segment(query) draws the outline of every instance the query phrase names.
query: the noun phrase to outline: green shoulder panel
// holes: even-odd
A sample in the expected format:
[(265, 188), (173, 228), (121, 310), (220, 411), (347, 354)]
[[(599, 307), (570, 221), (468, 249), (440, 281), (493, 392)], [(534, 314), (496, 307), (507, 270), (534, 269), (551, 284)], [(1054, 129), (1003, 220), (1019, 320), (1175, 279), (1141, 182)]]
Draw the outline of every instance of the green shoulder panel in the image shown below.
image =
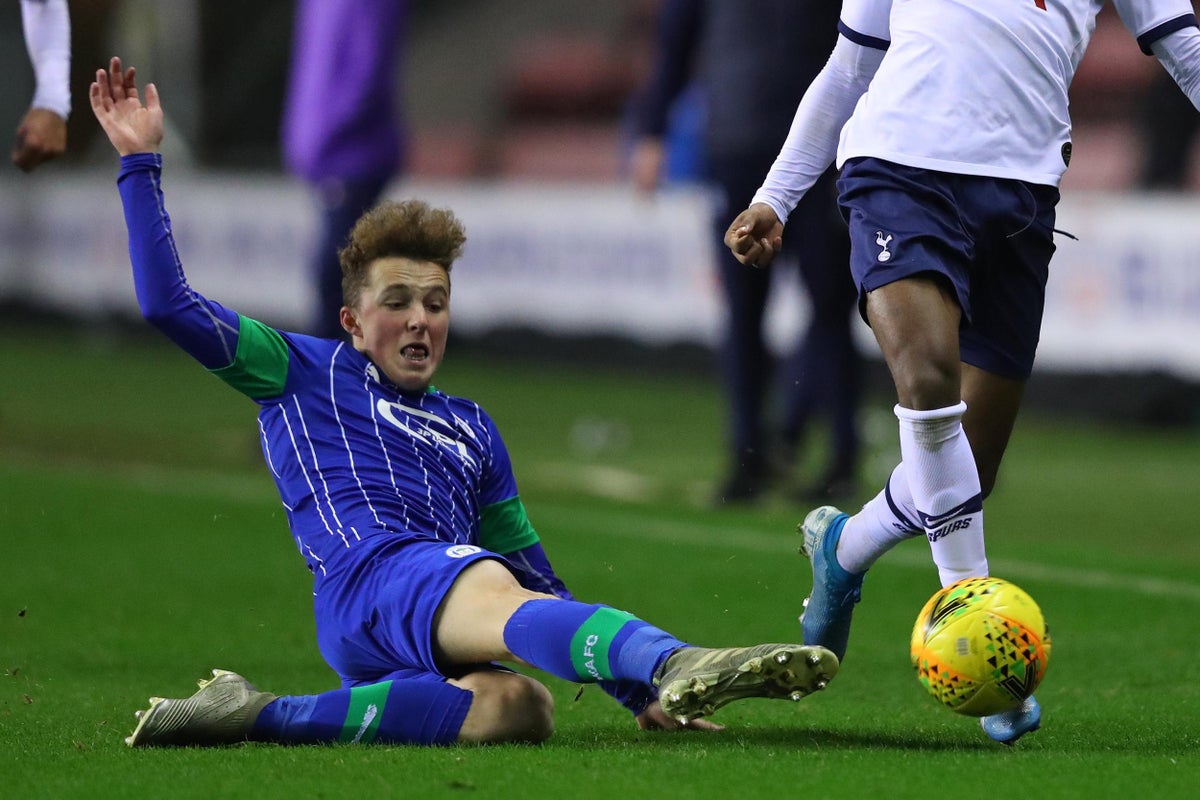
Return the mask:
[(479, 544), (485, 549), (500, 555), (512, 553), (537, 543), (540, 539), (532, 526), (519, 496), (515, 496), (506, 500), (486, 506), (481, 510), (479, 529)]
[(278, 331), (258, 321), (239, 315), (239, 339), (234, 361), (229, 365), (211, 372), (232, 387), (255, 400), (270, 398), (283, 394), (288, 372), (289, 355), (286, 343)]

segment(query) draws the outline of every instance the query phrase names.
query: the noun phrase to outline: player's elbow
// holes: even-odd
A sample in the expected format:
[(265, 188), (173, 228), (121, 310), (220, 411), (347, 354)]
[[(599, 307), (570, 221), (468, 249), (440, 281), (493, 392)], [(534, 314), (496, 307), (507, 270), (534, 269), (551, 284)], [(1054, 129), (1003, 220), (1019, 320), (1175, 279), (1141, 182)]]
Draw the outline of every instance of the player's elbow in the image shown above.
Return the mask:
[(166, 309), (159, 308), (153, 305), (142, 303), (140, 306), (141, 313), (144, 320), (155, 328), (162, 329), (169, 315)]
[(139, 307), (144, 320), (158, 330), (169, 335), (173, 325), (178, 327), (178, 310), (168, 301), (157, 301), (153, 298), (139, 296)]

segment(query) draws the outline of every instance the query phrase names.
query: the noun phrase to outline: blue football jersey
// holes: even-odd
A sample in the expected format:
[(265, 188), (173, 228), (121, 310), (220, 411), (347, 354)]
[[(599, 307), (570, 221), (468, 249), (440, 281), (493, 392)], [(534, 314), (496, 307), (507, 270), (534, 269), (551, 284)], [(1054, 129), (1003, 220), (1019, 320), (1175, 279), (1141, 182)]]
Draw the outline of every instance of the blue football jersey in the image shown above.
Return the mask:
[(432, 389), (422, 393), (402, 392), (387, 380), (369, 359), (344, 343), (278, 331), (242, 316), (239, 327), (242, 344), (234, 362), (215, 374), (258, 401), (263, 451), (288, 514), (291, 530), (311, 569), (319, 572), (328, 559), (339, 560), (359, 548), (370, 547), (375, 537), (413, 536), (460, 544), (480, 544), (480, 523), (486, 509), (493, 514), (518, 495), (507, 450), (492, 420), (477, 403)]
[(214, 374), (261, 405), (258, 420), (265, 459), (278, 488), (295, 542), (315, 577), (355, 572), (383, 547), (393, 547), (402, 536), (478, 546), (503, 556), (538, 543), (519, 496), (507, 450), (492, 420), (477, 403), (432, 389), (418, 393), (400, 391), (366, 356), (341, 342), (279, 331), (205, 298), (188, 285), (174, 243), (161, 191), (161, 157), (155, 153), (123, 156), (119, 184), (130, 238), (130, 252), (139, 303), (146, 318)]

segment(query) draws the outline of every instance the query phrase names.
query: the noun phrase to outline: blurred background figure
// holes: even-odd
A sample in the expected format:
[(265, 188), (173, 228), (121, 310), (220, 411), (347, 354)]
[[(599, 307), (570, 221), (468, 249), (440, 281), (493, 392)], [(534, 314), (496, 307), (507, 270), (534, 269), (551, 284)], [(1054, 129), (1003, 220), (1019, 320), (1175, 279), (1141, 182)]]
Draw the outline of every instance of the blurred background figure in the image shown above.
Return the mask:
[[(848, 237), (836, 209), (833, 171), (826, 174), (791, 216), (785, 237), (789, 247), (773, 270), (798, 269), (812, 312), (799, 347), (776, 369), (763, 331), (773, 271), (750, 269), (738, 263), (720, 243), (730, 219), (753, 195), (786, 136), (798, 100), (824, 64), (836, 40), (839, 6), (826, 0), (663, 0), (659, 10), (656, 50), (650, 75), (633, 100), (631, 111), (634, 142), (629, 170), (637, 188), (652, 192), (666, 174), (674, 142), (694, 143), (687, 126), (702, 119), (701, 153), (682, 160), (700, 166), (701, 176), (717, 192), (712, 229), (726, 314), (726, 325), (718, 355), (728, 409), (729, 468), (716, 490), (717, 503), (752, 502), (788, 472), (801, 451), (810, 417), (822, 412), (830, 422), (829, 451), (822, 474), (802, 486), (800, 494), (805, 501), (853, 494), (860, 449), (856, 417), (860, 397), (859, 358), (851, 329), (855, 292), (848, 270)], [(768, 422), (768, 408), (779, 407), (778, 419)], [(770, 397), (770, 386), (778, 387), (778, 398)]]
[(66, 0), (21, 0), (22, 23), (25, 41), (36, 82), (33, 100), (18, 126), (11, 156), (13, 164), (27, 173), (46, 161), (65, 153), (67, 142), (67, 120), (71, 107), (70, 84), (71, 38), (69, 9)]
[(1141, 97), (1138, 110), (1138, 130), (1144, 144), (1137, 183), (1146, 189), (1181, 191), (1188, 188), (1192, 152), (1200, 122), (1195, 108), (1168, 73), (1163, 70), (1155, 70), (1153, 76)]
[(336, 251), (342, 247), (355, 220), (376, 203), (389, 181), (399, 173), (404, 162), (405, 146), (398, 78), (403, 34), (408, 5), (404, 0), (299, 0), (296, 9), (292, 56), (284, 110), (282, 138), (284, 160), (288, 170), (312, 186), (320, 202), (320, 226), (312, 254), (311, 269), (316, 298), (315, 313), (307, 332), (330, 338), (344, 338), (338, 319), (342, 303), (341, 274)]

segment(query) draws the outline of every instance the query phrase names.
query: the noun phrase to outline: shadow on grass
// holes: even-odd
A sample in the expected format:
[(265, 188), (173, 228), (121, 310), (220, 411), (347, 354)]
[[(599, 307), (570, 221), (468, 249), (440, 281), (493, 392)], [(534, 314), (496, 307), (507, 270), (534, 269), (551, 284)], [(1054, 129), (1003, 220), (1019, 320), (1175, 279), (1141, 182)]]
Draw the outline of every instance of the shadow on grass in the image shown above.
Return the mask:
[(845, 750), (882, 749), (919, 752), (970, 751), (996, 748), (996, 744), (986, 740), (977, 728), (964, 731), (930, 732), (915, 730), (902, 733), (865, 728), (859, 731), (766, 727), (759, 728), (737, 727), (718, 732), (646, 732), (609, 730), (586, 732), (577, 730), (558, 733), (547, 743), (548, 747), (571, 747), (576, 746), (626, 748), (631, 747), (671, 750), (701, 748), (708, 750), (723, 749), (731, 750), (785, 748), (791, 750)]

